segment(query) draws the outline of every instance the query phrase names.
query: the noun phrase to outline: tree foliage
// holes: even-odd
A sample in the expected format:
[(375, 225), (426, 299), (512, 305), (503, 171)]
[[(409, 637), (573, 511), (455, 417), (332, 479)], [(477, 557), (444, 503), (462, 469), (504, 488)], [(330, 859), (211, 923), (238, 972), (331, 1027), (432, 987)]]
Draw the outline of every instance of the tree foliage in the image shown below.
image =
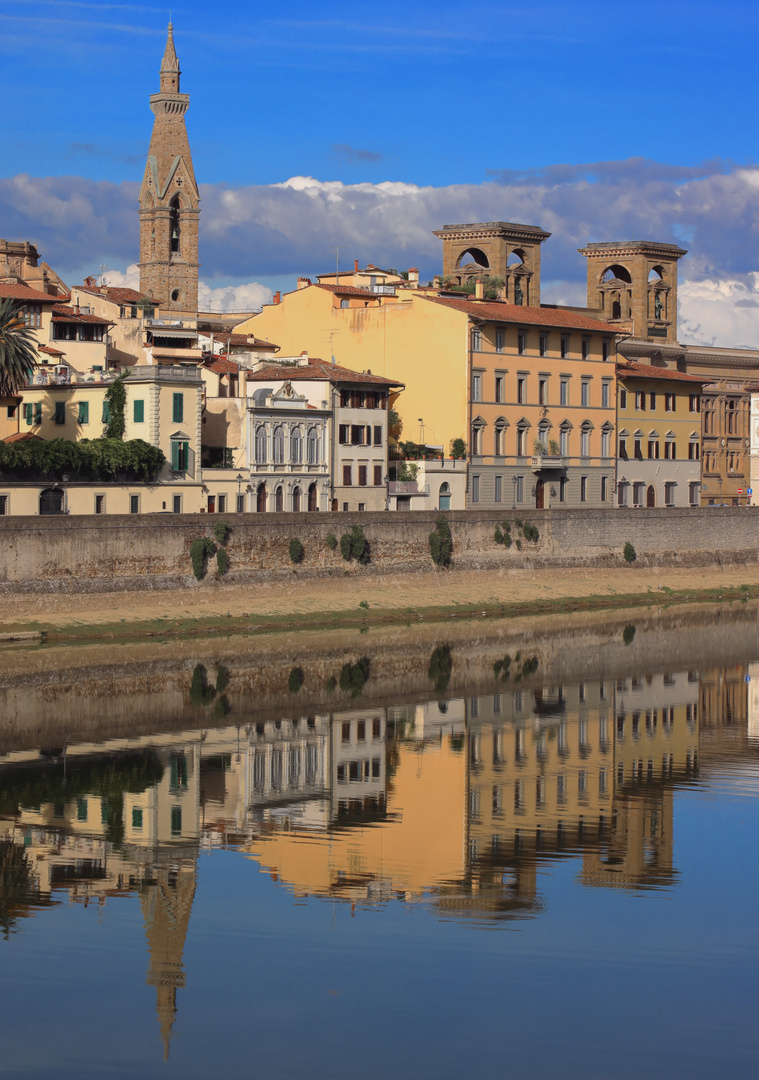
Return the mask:
[(108, 406), (108, 421), (104, 430), (104, 439), (122, 440), (125, 432), (126, 389), (124, 383), (125, 378), (129, 373), (127, 369), (112, 382), (105, 394), (105, 400)]
[(0, 476), (5, 479), (18, 480), (60, 480), (65, 473), (76, 479), (107, 481), (122, 479), (128, 481), (151, 481), (156, 478), (166, 460), (162, 450), (141, 440), (98, 439), (75, 442), (63, 439), (43, 440), (32, 439), (9, 443), (0, 443)]
[(361, 526), (355, 525), (350, 532), (343, 534), (340, 540), (340, 548), (342, 556), (345, 561), (356, 561), (363, 565), (367, 564), (370, 559), (370, 551), (368, 542)]
[(439, 517), (434, 530), (429, 537), (430, 553), (433, 561), (437, 566), (446, 567), (450, 564), (452, 549), (452, 536), (447, 520), (443, 517)]
[(33, 330), (25, 325), (23, 304), (10, 299), (0, 299), (0, 395), (13, 397), (30, 378), (36, 364), (36, 340)]
[(464, 439), (460, 438), (451, 439), (450, 446), (450, 451), (451, 457), (455, 460), (463, 460), (466, 456), (466, 443)]

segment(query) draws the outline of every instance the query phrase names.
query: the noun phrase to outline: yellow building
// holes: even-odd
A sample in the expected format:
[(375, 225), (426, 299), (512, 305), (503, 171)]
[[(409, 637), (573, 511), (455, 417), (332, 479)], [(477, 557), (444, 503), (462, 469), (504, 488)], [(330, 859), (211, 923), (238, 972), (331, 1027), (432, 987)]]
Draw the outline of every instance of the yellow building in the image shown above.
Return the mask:
[(618, 425), (617, 501), (620, 507), (699, 506), (701, 499), (701, 391), (706, 379), (670, 369), (627, 361), (617, 365)]

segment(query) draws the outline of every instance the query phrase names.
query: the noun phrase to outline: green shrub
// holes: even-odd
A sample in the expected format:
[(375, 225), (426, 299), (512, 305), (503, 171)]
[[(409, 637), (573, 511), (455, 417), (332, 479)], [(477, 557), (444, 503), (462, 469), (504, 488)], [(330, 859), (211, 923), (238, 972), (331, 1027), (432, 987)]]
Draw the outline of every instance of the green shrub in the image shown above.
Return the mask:
[(452, 535), (446, 518), (441, 516), (437, 521), (435, 529), (429, 536), (430, 553), (433, 561), (438, 567), (446, 567), (450, 564), (452, 551)]
[(339, 681), (340, 689), (345, 692), (349, 692), (353, 698), (360, 696), (370, 673), (370, 659), (364, 656), (354, 664), (346, 663), (341, 670)]
[(217, 573), (221, 576), (227, 573), (229, 566), (229, 562), (230, 562), (228, 554), (223, 547), (219, 547), (216, 551), (217, 569)]
[(450, 645), (446, 644), (435, 648), (431, 654), (428, 669), (428, 678), (434, 685), (436, 692), (442, 692), (447, 689), (452, 672), (452, 651)]
[(496, 524), (494, 535), (494, 539), (496, 544), (504, 544), (504, 536), (500, 529)]
[(289, 674), (288, 685), (288, 690), (292, 693), (298, 693), (304, 682), (304, 674), (302, 668), (298, 667), (294, 667)]
[(7, 480), (61, 480), (64, 473), (71, 478), (107, 482), (122, 478), (130, 482), (152, 481), (157, 477), (166, 460), (162, 450), (139, 439), (124, 441), (114, 438), (74, 441), (63, 439), (41, 440), (31, 439), (13, 443), (0, 443), (0, 476)]
[(333, 675), (326, 681), (326, 688), (329, 692), (333, 692), (336, 688), (337, 684), (337, 680)]
[(534, 655), (531, 659), (525, 660), (522, 666), (522, 676), (528, 676), (533, 674), (537, 671), (539, 664), (538, 658)]
[(537, 543), (539, 539), (539, 530), (534, 524), (526, 523), (523, 527), (523, 535), (525, 539), (531, 542)]
[(513, 542), (510, 532), (504, 534), (503, 544), (507, 549), (511, 547)]
[(122, 440), (125, 430), (125, 416), (126, 392), (124, 381), (130, 370), (126, 369), (110, 385), (104, 396), (107, 409), (108, 421), (103, 433), (105, 439)]
[(217, 692), (214, 688), (209, 685), (208, 681), (206, 668), (201, 664), (197, 664), (193, 671), (190, 689), (190, 703), (195, 706), (208, 706), (215, 699)]
[(215, 538), (220, 545), (226, 546), (232, 532), (231, 526), (226, 521), (220, 520), (215, 522), (212, 530)]
[(190, 548), (190, 554), (193, 572), (197, 580), (201, 580), (205, 574), (206, 570), (207, 560), (213, 556), (216, 552), (216, 547), (212, 540), (206, 536), (192, 541)]
[(629, 565), (635, 562), (637, 558), (637, 553), (632, 543), (628, 541), (624, 544), (623, 555), (625, 560)]
[(522, 519), (515, 519), (515, 523), (518, 528), (523, 528), (523, 523)]
[(370, 605), (369, 604), (366, 600), (362, 600), (359, 604), (359, 607), (365, 610), (369, 610)]
[(629, 646), (635, 638), (636, 630), (635, 626), (631, 625), (627, 625), (623, 631), (623, 642), (625, 646)]
[(220, 665), (217, 669), (216, 688), (217, 693), (221, 694), (224, 693), (228, 686), (230, 675), (229, 670), (224, 666)]
[(461, 438), (451, 439), (450, 448), (451, 457), (455, 460), (463, 460), (466, 456), (467, 450), (465, 441)]
[(329, 533), (326, 538), (326, 544), (329, 549), (333, 551), (337, 548), (338, 544), (337, 538), (333, 533)]
[(303, 561), (304, 555), (304, 545), (296, 538), (292, 538), (289, 543), (289, 556), (292, 563), (297, 565)]
[(517, 550), (520, 551), (522, 550), (522, 544), (520, 539), (517, 539), (515, 543)]
[(355, 525), (350, 532), (343, 534), (340, 540), (340, 548), (342, 556), (345, 561), (356, 561), (361, 564), (367, 564), (370, 559), (370, 554), (369, 545), (361, 526)]

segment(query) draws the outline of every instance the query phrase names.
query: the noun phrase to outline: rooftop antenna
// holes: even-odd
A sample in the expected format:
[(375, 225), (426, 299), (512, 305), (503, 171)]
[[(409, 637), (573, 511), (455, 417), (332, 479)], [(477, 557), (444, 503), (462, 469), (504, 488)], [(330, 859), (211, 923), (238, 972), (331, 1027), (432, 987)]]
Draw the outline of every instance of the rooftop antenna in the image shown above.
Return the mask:
[(341, 332), (341, 330), (336, 328), (330, 328), (324, 331), (324, 332), (328, 333), (330, 341), (330, 346), (331, 362), (334, 366), (336, 363), (336, 359), (334, 355), (334, 351), (333, 340), (334, 335)]
[(336, 258), (336, 285), (339, 285), (339, 254), (340, 248), (338, 247), (334, 250)]
[(100, 270), (101, 281), (100, 282), (101, 286), (107, 285), (107, 282), (104, 277), (104, 274), (112, 268), (109, 267), (105, 264), (100, 264), (99, 270)]

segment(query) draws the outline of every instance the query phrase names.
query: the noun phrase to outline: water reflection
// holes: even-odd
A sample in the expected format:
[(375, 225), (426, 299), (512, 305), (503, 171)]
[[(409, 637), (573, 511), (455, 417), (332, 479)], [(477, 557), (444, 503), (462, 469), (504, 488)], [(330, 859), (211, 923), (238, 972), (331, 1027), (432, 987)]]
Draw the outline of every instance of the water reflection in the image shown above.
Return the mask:
[[(103, 905), (112, 897), (139, 896), (149, 954), (147, 983), (155, 988), (157, 1016), (166, 1053), (185, 976), (182, 961), (194, 898), (200, 853), (219, 847), (236, 849), (293, 894), (344, 901), (356, 908), (396, 901), (425, 904), (440, 917), (495, 927), (538, 916), (546, 904), (539, 887), (541, 869), (557, 860), (575, 859), (581, 885), (633, 890), (666, 889), (676, 886), (674, 794), (679, 785), (697, 783), (709, 763), (759, 747), (759, 664), (695, 672), (684, 671), (520, 689), (513, 662), (502, 660), (492, 694), (365, 708), (346, 693), (342, 709), (325, 713), (8, 754), (0, 759), (0, 924), (7, 935), (21, 928), (21, 920), (59, 902)], [(195, 667), (188, 694), (216, 722), (228, 715), (227, 670)], [(441, 650), (430, 664), (430, 678), (441, 695), (451, 674), (450, 651)]]

